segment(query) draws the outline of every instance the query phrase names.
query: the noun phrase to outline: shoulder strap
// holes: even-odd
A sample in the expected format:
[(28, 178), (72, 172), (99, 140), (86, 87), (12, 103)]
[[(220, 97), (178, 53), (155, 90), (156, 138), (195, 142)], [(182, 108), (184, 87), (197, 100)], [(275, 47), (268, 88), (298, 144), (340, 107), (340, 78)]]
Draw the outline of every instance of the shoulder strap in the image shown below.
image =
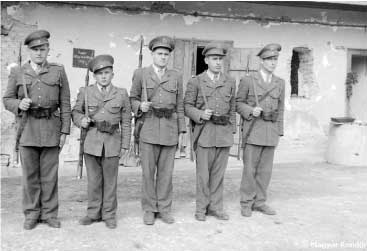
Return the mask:
[(259, 100), (259, 102), (265, 99), (270, 93), (270, 92), (276, 88), (276, 86), (266, 92)]
[(154, 88), (151, 94), (152, 95), (148, 95), (150, 96), (146, 99), (149, 101), (152, 99), (150, 98), (153, 98), (157, 91), (160, 86), (160, 84), (157, 84)]
[(263, 95), (262, 96), (259, 100), (258, 97), (255, 84), (253, 78), (252, 74), (251, 76), (251, 79), (254, 92), (255, 99), (256, 105), (257, 106), (259, 106), (259, 103), (267, 97), (270, 93), (270, 92), (276, 88), (276, 86), (275, 86), (271, 89), (269, 90)]

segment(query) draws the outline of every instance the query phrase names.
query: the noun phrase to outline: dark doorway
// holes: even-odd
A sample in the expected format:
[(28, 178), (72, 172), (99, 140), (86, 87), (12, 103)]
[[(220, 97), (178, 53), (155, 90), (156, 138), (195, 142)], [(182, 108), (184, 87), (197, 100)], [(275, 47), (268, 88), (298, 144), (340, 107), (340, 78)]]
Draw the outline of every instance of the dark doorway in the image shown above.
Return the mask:
[(291, 96), (298, 96), (298, 72), (300, 64), (300, 62), (299, 53), (295, 50), (293, 48), (291, 63), (291, 74), (290, 78), (291, 88)]
[(204, 47), (199, 46), (197, 47), (196, 66), (196, 75), (198, 75), (207, 70), (207, 65), (205, 63), (204, 58), (205, 58), (202, 54)]

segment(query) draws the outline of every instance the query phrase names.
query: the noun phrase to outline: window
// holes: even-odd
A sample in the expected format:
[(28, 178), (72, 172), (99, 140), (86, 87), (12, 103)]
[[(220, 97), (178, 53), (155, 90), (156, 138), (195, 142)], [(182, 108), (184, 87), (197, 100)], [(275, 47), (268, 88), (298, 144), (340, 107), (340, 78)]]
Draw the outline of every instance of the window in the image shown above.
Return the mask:
[(315, 79), (313, 69), (313, 59), (312, 50), (306, 47), (295, 47), (292, 52), (290, 81), (291, 87), (291, 97), (297, 97), (310, 98), (318, 89)]

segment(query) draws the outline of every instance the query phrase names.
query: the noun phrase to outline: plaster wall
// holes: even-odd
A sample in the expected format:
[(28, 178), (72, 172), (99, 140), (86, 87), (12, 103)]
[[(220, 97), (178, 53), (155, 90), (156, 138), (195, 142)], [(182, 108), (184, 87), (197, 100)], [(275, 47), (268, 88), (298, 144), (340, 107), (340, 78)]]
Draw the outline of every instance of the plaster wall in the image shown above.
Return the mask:
[[(178, 14), (165, 14), (142, 12), (134, 14), (103, 7), (86, 7), (62, 5), (50, 5), (24, 2), (20, 5), (7, 7), (8, 14), (13, 18), (25, 24), (48, 30), (51, 34), (50, 42), (51, 48), (49, 60), (61, 63), (65, 66), (70, 84), (72, 105), (75, 101), (78, 89), (84, 85), (85, 69), (72, 68), (72, 54), (73, 48), (95, 49), (95, 54), (112, 54), (115, 59), (115, 76), (113, 83), (118, 86), (130, 89), (132, 75), (138, 64), (139, 40), (140, 35), (144, 36), (146, 45), (154, 37), (158, 35), (167, 35), (179, 38), (190, 38), (234, 41), (234, 47), (243, 48), (253, 48), (260, 47), (268, 43), (276, 42), (282, 44), (282, 49), (278, 67), (275, 74), (286, 80), (286, 112), (285, 116), (286, 140), (308, 140), (326, 136), (329, 121), (331, 116), (343, 116), (345, 111), (345, 81), (347, 70), (347, 48), (367, 49), (367, 33), (365, 29), (357, 28), (345, 28), (316, 25), (246, 21), (205, 17), (186, 16)], [(367, 23), (366, 14), (357, 12), (315, 9), (306, 8), (307, 11), (298, 8), (260, 5), (249, 4), (247, 9), (239, 9), (234, 2), (228, 6), (227, 12), (241, 14), (245, 11), (248, 15), (280, 17), (285, 15), (284, 11), (288, 10), (287, 14), (302, 20), (334, 20), (338, 18), (353, 23)], [(313, 59), (312, 73), (315, 83), (314, 93), (308, 98), (290, 98), (290, 67), (293, 47), (304, 46), (310, 48)], [(143, 52), (143, 66), (151, 64), (150, 53), (145, 45)], [(188, 10), (196, 9), (201, 10), (206, 7), (197, 2), (195, 7), (176, 3), (180, 8)], [(15, 62), (5, 58), (1, 64), (6, 67)], [(5, 124), (10, 123), (1, 103), (2, 119), (6, 116)], [(220, 8), (214, 2), (211, 6), (213, 13)], [(2, 93), (4, 92), (4, 81), (2, 81)], [(3, 53), (8, 49), (2, 46)], [(2, 80), (3, 76), (7, 72), (2, 72)]]

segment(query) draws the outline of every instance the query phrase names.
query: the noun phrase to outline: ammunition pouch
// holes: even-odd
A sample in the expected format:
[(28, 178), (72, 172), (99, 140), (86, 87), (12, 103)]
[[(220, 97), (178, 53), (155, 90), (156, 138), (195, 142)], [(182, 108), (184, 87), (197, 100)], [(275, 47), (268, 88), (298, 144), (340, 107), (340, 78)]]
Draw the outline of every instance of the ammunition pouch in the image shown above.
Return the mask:
[(220, 125), (226, 125), (230, 124), (230, 116), (228, 115), (212, 115), (210, 119), (211, 120), (213, 124)]
[(119, 127), (119, 124), (111, 124), (110, 122), (106, 121), (92, 121), (89, 126), (92, 127), (96, 127), (98, 131), (105, 133), (113, 134)]
[(168, 108), (158, 108), (152, 107), (152, 111), (154, 115), (155, 116), (159, 118), (161, 118), (165, 117), (167, 119), (171, 118), (173, 113), (175, 112), (175, 109), (171, 108), (172, 109)]
[(278, 110), (273, 110), (275, 111), (265, 112), (263, 111), (261, 114), (261, 118), (265, 121), (267, 121), (276, 122), (279, 114)]
[(39, 119), (43, 118), (50, 119), (52, 115), (58, 108), (57, 106), (52, 106), (54, 107), (46, 108), (32, 108), (28, 110), (28, 114), (33, 117), (37, 119)]

